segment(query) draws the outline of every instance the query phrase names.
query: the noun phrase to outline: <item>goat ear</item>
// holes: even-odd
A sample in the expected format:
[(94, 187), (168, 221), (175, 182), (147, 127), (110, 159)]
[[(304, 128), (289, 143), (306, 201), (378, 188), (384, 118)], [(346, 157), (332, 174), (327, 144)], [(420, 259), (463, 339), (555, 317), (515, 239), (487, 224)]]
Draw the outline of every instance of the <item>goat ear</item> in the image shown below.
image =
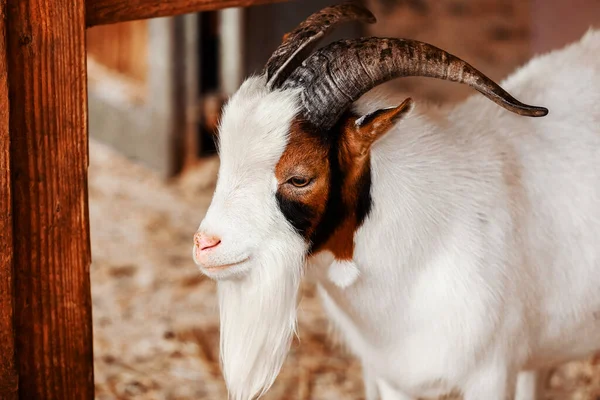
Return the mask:
[(354, 151), (355, 155), (365, 155), (369, 150), (372, 144), (390, 130), (398, 121), (406, 116), (413, 108), (413, 102), (411, 98), (407, 98), (399, 106), (395, 107), (380, 109), (365, 115), (355, 120), (353, 126), (350, 126), (348, 138)]

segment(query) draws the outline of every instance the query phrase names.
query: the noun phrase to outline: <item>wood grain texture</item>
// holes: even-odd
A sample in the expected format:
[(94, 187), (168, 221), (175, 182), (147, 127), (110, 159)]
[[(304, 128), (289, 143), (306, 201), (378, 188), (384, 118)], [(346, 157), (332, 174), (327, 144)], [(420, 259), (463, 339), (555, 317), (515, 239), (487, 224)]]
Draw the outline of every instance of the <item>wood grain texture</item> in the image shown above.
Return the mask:
[(98, 63), (111, 70), (124, 75), (134, 80), (143, 87), (146, 83), (148, 67), (148, 58), (149, 34), (148, 21), (142, 20), (96, 27), (87, 30), (87, 52), (88, 56), (92, 56)]
[(87, 122), (87, 103), (84, 0), (7, 0), (10, 124), (11, 175), (13, 194), (16, 346), (19, 378), (19, 398), (24, 400), (49, 399), (94, 399), (90, 282), (89, 278), (90, 250), (87, 185), (88, 149)]
[(15, 361), (15, 345), (14, 341), (15, 335), (13, 323), (14, 291), (13, 266), (12, 210), (12, 203), (10, 181), (10, 159), (9, 118), (8, 87), (6, 48), (6, 24), (5, 3), (0, 0), (0, 399), (11, 400), (17, 399), (18, 391), (18, 378)]
[(87, 26), (92, 26), (116, 23), (126, 21), (161, 17), (221, 9), (232, 7), (245, 7), (262, 4), (266, 4), (284, 1), (286, 0), (131, 0), (127, 1), (119, 0), (88, 0), (86, 3), (86, 20)]

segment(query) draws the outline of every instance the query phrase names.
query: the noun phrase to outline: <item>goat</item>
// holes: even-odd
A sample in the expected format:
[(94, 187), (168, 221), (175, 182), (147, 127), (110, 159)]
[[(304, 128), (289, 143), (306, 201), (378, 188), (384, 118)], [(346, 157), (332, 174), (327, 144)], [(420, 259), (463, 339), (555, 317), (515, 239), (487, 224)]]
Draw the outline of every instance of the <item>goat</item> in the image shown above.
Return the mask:
[[(225, 106), (219, 128), (219, 174), (212, 202), (195, 235), (192, 256), (202, 272), (217, 282), (221, 324), (221, 363), (230, 397), (236, 400), (252, 399), (263, 395), (276, 379), (295, 333), (299, 283), (305, 275), (315, 277), (325, 310), (352, 352), (363, 364), (366, 399), (398, 400), (457, 392), (467, 400), (534, 399), (538, 395), (539, 373), (556, 364), (588, 355), (600, 348), (600, 57), (600, 31), (590, 30), (578, 43), (533, 59), (503, 82), (501, 87), (466, 62), (432, 45), (411, 40), (387, 38), (342, 39), (316, 50), (317, 43), (338, 24), (352, 20), (375, 23), (374, 15), (361, 6), (346, 2), (315, 13), (286, 36), (260, 75), (249, 76)], [(485, 96), (473, 96), (451, 110), (442, 121), (432, 120), (408, 98), (398, 104), (372, 90), (381, 83), (400, 76), (426, 76), (468, 84)], [(545, 103), (550, 109), (522, 104), (502, 88), (531, 102)]]

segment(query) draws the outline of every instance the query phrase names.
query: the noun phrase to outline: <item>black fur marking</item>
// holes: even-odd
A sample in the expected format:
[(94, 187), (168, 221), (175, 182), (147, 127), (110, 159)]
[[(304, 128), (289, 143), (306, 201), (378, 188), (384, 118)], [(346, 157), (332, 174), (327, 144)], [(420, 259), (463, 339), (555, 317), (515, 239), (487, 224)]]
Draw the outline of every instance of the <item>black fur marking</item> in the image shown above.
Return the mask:
[(326, 136), (330, 145), (329, 151), (330, 173), (330, 191), (325, 211), (320, 222), (311, 239), (311, 251), (316, 250), (328, 240), (345, 218), (349, 217), (354, 212), (357, 222), (357, 227), (360, 227), (368, 215), (372, 207), (371, 186), (372, 185), (370, 163), (365, 169), (362, 175), (355, 184), (359, 187), (354, 188), (358, 194), (358, 198), (356, 204), (345, 204), (342, 198), (342, 191), (346, 178), (341, 169), (339, 162), (339, 143), (343, 129), (343, 121), (350, 117), (357, 117), (346, 113), (331, 130), (327, 132)]
[(329, 196), (327, 200), (325, 210), (318, 225), (310, 239), (310, 247), (309, 252), (319, 248), (328, 240), (340, 224), (348, 215), (348, 207), (343, 203), (342, 196), (342, 188), (343, 178), (339, 163), (337, 148), (337, 140), (339, 137), (339, 129), (341, 128), (336, 126), (328, 135), (329, 138), (335, 137), (335, 141), (330, 140), (329, 153), (330, 172), (329, 191)]
[(312, 218), (314, 218), (314, 211), (309, 207), (302, 203), (287, 199), (278, 192), (276, 194), (276, 198), (280, 209), (286, 218), (301, 236), (306, 236), (306, 232), (310, 227)]
[(302, 203), (288, 199), (277, 192), (276, 196), (279, 207), (286, 218), (303, 238), (310, 242), (309, 253), (316, 251), (323, 246), (344, 220), (354, 213), (356, 217), (357, 226), (360, 227), (372, 209), (371, 185), (372, 181), (370, 165), (366, 167), (363, 173), (356, 182), (355, 191), (359, 194), (355, 205), (345, 204), (342, 198), (342, 188), (346, 178), (341, 169), (338, 156), (340, 136), (343, 128), (342, 122), (349, 116), (345, 115), (329, 132), (323, 132), (309, 122), (302, 122), (301, 129), (305, 134), (314, 136), (321, 140), (322, 145), (327, 147), (330, 171), (329, 190), (329, 195), (326, 201), (325, 210), (312, 234), (307, 238), (307, 232), (315, 216), (315, 211), (310, 207)]
[(360, 227), (370, 212), (372, 207), (371, 186), (372, 184), (370, 162), (364, 172), (359, 179), (357, 183), (359, 187), (358, 188), (359, 197), (358, 197), (355, 211), (356, 213), (357, 223), (358, 227)]
[(389, 111), (389, 108), (382, 108), (384, 109), (379, 109), (365, 115), (359, 119), (360, 123), (359, 126), (363, 126), (366, 125), (376, 119), (376, 118)]

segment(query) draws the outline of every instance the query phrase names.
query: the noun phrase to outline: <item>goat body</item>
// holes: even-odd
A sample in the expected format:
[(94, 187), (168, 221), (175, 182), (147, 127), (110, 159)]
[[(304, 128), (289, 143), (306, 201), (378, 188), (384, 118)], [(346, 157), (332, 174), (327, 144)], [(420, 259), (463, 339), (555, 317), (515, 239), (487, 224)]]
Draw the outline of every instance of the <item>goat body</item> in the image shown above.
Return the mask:
[[(578, 43), (534, 59), (501, 84), (518, 98), (550, 108), (525, 105), (466, 62), (429, 44), (405, 39), (375, 38), (337, 41), (309, 55), (319, 39), (337, 22), (351, 20), (375, 21), (373, 16), (360, 5), (341, 4), (312, 15), (286, 38), (266, 66), (267, 73), (247, 79), (224, 108), (219, 135), (220, 171), (213, 201), (195, 236), (193, 257), (204, 273), (218, 281), (221, 318), (221, 355), (225, 378), (232, 400), (248, 400), (265, 393), (274, 381), (288, 351), (296, 320), (296, 296), (303, 271), (316, 278), (325, 308), (352, 351), (363, 362), (368, 400), (394, 400), (461, 392), (466, 400), (510, 400), (533, 400), (537, 394), (536, 371), (600, 350), (600, 31), (589, 31)], [(396, 76), (428, 76), (468, 84), (484, 94), (471, 97), (440, 120), (414, 109), (412, 100), (397, 101), (370, 89)]]
[[(436, 396), (455, 389), (463, 393), (465, 400), (502, 400), (513, 398), (519, 372), (540, 369), (589, 355), (600, 348), (600, 57), (600, 31), (589, 31), (579, 42), (534, 59), (502, 83), (503, 88), (530, 102), (546, 104), (551, 112), (542, 119), (521, 118), (502, 109), (480, 96), (473, 96), (451, 111), (447, 119), (438, 122), (413, 112), (373, 145), (371, 152), (372, 210), (354, 237), (353, 263), (340, 265), (330, 252), (319, 252), (311, 257), (309, 271), (318, 281), (323, 304), (348, 345), (364, 364), (367, 398), (401, 399), (420, 396)], [(360, 116), (393, 104), (371, 92), (353, 105)], [(534, 399), (531, 386), (518, 394), (520, 399)]]

